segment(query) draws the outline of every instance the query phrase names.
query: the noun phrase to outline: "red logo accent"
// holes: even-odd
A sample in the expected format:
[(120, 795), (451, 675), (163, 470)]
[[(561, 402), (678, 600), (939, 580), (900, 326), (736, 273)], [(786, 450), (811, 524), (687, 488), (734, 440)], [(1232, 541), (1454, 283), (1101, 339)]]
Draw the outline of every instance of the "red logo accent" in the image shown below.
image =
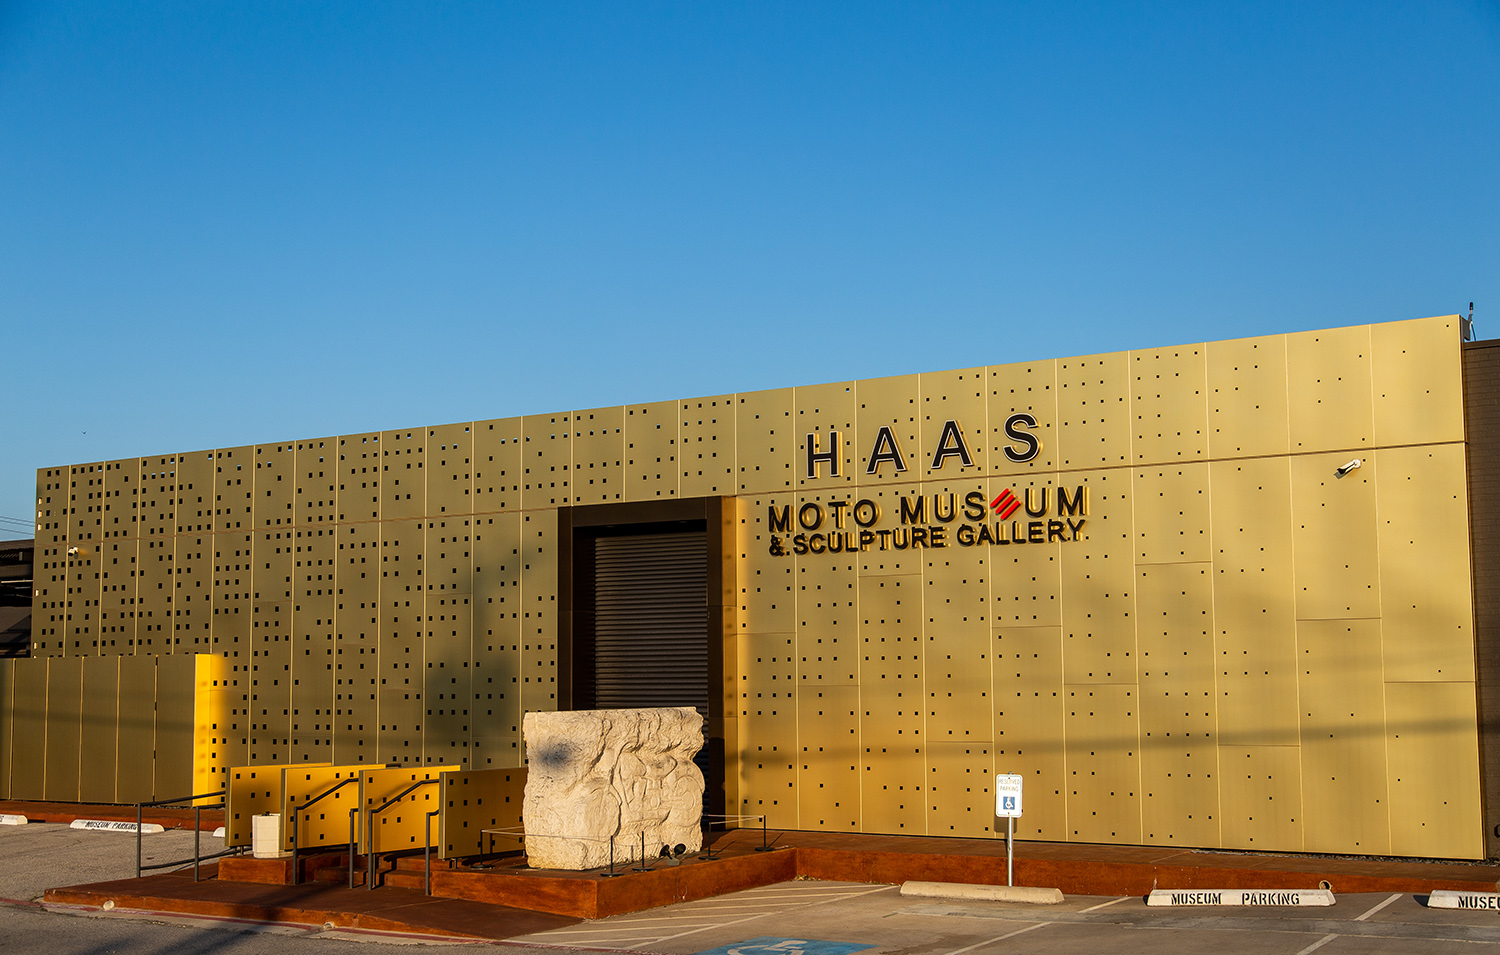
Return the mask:
[(991, 506), (998, 514), (1001, 519), (1007, 519), (1022, 505), (1013, 493), (1011, 489), (1007, 488), (991, 502)]

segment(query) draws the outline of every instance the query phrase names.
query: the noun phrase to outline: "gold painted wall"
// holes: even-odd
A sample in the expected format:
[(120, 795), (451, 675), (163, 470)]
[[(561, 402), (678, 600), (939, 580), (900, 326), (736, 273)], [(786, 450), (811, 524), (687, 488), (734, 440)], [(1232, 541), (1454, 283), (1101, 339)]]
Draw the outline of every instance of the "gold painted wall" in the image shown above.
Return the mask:
[(226, 660), (210, 654), (160, 656), (58, 655), (7, 660), (0, 668), (0, 721), (4, 722), (8, 748), (0, 748), (0, 775), (9, 798), (66, 802), (119, 803), (183, 798), (222, 786), (218, 763), (223, 752), (221, 732), (228, 701), (224, 683)]
[[(38, 471), (36, 654), (53, 657), (215, 652), (227, 662), (228, 710), (216, 765), (323, 762), (478, 770), (519, 766), (521, 714), (557, 706), (557, 506), (735, 494), (740, 514), (736, 658), (737, 750), (730, 760), (741, 813), (767, 813), (772, 827), (990, 837), (994, 772), (1023, 772), (1027, 781), (1023, 839), (1473, 858), (1483, 854), (1458, 318), (1443, 317), (1342, 329), (86, 464)], [(1026, 461), (1006, 419), (1030, 413), (1040, 452)], [(20, 719), (42, 687), (16, 685), (9, 698)], [(824, 534), (824, 553), (794, 554), (796, 534)], [(863, 548), (854, 504), (880, 510)], [(13, 762), (37, 759), (20, 734), (9, 737)], [(855, 546), (825, 552), (830, 530)], [(784, 509), (793, 527), (772, 531), (771, 515)], [(1363, 466), (1340, 479), (1334, 469), (1358, 456)], [(85, 766), (77, 785), (98, 789)], [(808, 450), (825, 456), (808, 475)], [(32, 785), (12, 772), (12, 793)]]

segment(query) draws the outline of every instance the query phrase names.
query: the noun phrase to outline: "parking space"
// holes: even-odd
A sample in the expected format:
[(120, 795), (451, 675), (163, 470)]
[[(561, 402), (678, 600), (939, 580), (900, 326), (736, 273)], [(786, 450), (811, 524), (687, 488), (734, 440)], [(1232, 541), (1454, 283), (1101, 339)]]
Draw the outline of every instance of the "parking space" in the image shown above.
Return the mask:
[(1336, 906), (1315, 908), (1148, 908), (1140, 897), (1073, 896), (1055, 907), (993, 902), (949, 902), (903, 898), (895, 886), (799, 881), (593, 922), (516, 939), (519, 943), (688, 955), (720, 948), (732, 955), (815, 955), (817, 941), (864, 947), (872, 955), (982, 955), (989, 952), (1047, 955), (1102, 952), (1148, 955), (1213, 951), (1277, 955), (1500, 950), (1500, 918), (1497, 913), (1428, 909), (1413, 895), (1389, 893), (1339, 896)]

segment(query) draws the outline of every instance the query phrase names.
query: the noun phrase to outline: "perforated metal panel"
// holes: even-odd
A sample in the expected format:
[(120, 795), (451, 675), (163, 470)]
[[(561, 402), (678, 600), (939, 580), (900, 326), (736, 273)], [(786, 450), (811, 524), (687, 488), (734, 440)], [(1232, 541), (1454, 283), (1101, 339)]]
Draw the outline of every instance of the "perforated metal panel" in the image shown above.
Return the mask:
[(706, 535), (700, 532), (600, 537), (596, 543), (595, 642), (595, 704), (599, 709), (657, 706), (693, 706), (706, 714), (708, 705), (707, 586)]
[[(291, 851), (294, 827), (298, 849), (349, 845), (349, 810), (359, 808), (359, 788), (357, 777), (365, 767), (357, 765), (300, 764), (281, 768), (280, 805), (274, 810), (282, 814), (283, 851)], [(316, 799), (316, 803), (298, 812), (297, 807), (306, 805)], [(267, 796), (273, 792), (267, 787)]]
[(683, 498), (732, 495), (735, 490), (735, 395), (721, 395), (680, 402), (680, 439), (681, 491)]
[(1132, 460), (1137, 464), (1178, 463), (1206, 460), (1208, 452), (1208, 410), (1205, 347), (1199, 344), (1129, 352), (1129, 363), (1132, 430)]
[[(852, 382), (795, 388), (791, 425), (795, 430), (796, 458), (793, 465), (797, 486), (804, 490), (843, 488), (855, 485), (858, 475), (855, 462), (861, 456), (850, 439), (854, 436), (857, 405)], [(836, 460), (816, 460), (813, 472), (807, 467), (810, 455), (833, 455)]]
[(624, 408), (612, 407), (581, 411), (573, 415), (573, 499), (579, 504), (596, 504), (622, 500), (625, 489), (624, 446)]
[(1299, 647), (1304, 851), (1334, 851), (1333, 846), (1350, 847), (1376, 854), (1389, 853), (1391, 828), (1387, 745), (1383, 734), (1370, 733), (1370, 727), (1385, 726), (1385, 692), (1378, 649), (1381, 637), (1379, 619), (1298, 620), (1297, 629)]
[[(460, 767), (439, 765), (420, 769), (396, 768), (366, 769), (360, 773), (359, 794), (361, 814), (359, 835), (359, 852), (385, 852), (424, 847), (429, 830), (425, 813), (441, 806), (439, 779), (443, 772), (459, 771)], [(429, 832), (435, 844), (438, 839), (438, 826), (434, 822)], [(376, 815), (376, 811), (392, 799), (399, 800)], [(412, 788), (414, 783), (429, 780), (427, 784)], [(373, 829), (365, 824), (373, 818)]]
[(851, 685), (808, 687), (800, 693), (796, 733), (800, 748), (797, 777), (800, 809), (799, 828), (835, 831), (859, 831), (861, 817), (860, 798), (861, 764), (859, 688)]
[(1209, 451), (1213, 458), (1286, 454), (1290, 444), (1290, 424), (1287, 385), (1287, 339), (1283, 336), (1256, 338), (1211, 343), (1207, 345)]
[(678, 464), (678, 409), (675, 402), (656, 402), (651, 404), (626, 406), (624, 421), (625, 489), (626, 500), (639, 500), (677, 497), (680, 485), (680, 468)]
[[(955, 481), (967, 477), (977, 477), (987, 473), (990, 453), (986, 369), (979, 368), (927, 373), (920, 376), (920, 443), (919, 472), (925, 481)], [(869, 455), (869, 449), (861, 449), (861, 455)], [(971, 463), (965, 465), (965, 456)]]
[[(468, 856), (489, 850), (482, 830), (489, 828), (519, 828), (527, 774), (525, 769), (493, 769), (464, 772), (446, 772), (440, 775), (440, 803), (444, 811), (440, 817), (439, 857), (446, 859)], [(515, 846), (512, 840), (496, 840), (496, 848)]]
[(1287, 388), (1291, 426), (1291, 447), (1294, 452), (1330, 451), (1337, 449), (1357, 450), (1374, 446), (1371, 380), (1372, 353), (1369, 325), (1348, 328), (1299, 333), (1287, 336)]

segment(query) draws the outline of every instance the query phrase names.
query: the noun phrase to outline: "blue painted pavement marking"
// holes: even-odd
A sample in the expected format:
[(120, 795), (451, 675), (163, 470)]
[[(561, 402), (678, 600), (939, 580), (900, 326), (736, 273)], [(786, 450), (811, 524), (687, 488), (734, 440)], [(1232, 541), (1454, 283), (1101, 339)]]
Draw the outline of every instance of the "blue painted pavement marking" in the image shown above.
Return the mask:
[(694, 955), (846, 955), (874, 947), (873, 945), (819, 940), (763, 936), (699, 952)]

